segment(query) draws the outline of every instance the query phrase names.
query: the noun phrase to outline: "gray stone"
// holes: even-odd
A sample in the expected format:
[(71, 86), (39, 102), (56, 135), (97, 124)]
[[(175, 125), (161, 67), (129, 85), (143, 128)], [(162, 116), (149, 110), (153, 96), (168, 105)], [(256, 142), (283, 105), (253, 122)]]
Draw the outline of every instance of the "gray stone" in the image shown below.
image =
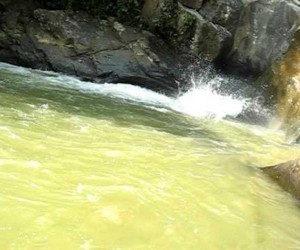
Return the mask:
[(281, 57), (287, 50), (291, 40), (300, 23), (300, 8), (291, 1), (284, 1), (280, 0), (274, 1), (259, 0), (250, 3), (244, 7), (239, 24), (235, 34), (233, 47), (229, 57), (226, 62), (227, 68), (235, 72), (251, 74), (255, 76), (259, 76), (272, 65), (272, 63)]
[(206, 19), (201, 15), (197, 11), (185, 8), (186, 7), (181, 6), (181, 9), (187, 13), (184, 15), (190, 15), (194, 17), (195, 21), (194, 23), (195, 27), (193, 28), (194, 32), (191, 39), (190, 50), (191, 53), (197, 56), (212, 62), (217, 60), (221, 57), (223, 57), (223, 53), (227, 53), (230, 49), (232, 42), (232, 34), (222, 26), (213, 23)]
[(178, 87), (177, 82), (179, 74), (176, 66), (177, 56), (167, 47), (165, 43), (150, 33), (137, 30), (133, 28), (124, 26), (114, 21), (100, 21), (85, 13), (77, 12), (51, 11), (39, 9), (34, 12), (34, 17), (25, 17), (16, 12), (15, 15), (11, 12), (3, 16), (0, 25), (0, 60), (29, 67), (57, 71), (80, 77), (92, 81), (101, 83), (106, 82), (122, 82), (135, 84), (156, 90), (169, 91), (175, 91)]
[(143, 22), (149, 29), (162, 37), (169, 37), (171, 41), (172, 33), (176, 30), (178, 10), (178, 6), (176, 1), (170, 0), (145, 0), (144, 3), (141, 15)]
[(200, 10), (200, 14), (205, 18), (211, 22), (215, 24), (219, 25), (225, 28), (232, 33), (234, 33), (238, 25), (239, 20), (240, 16), (243, 6), (243, 2), (240, 0), (209, 0), (205, 1), (201, 9)]

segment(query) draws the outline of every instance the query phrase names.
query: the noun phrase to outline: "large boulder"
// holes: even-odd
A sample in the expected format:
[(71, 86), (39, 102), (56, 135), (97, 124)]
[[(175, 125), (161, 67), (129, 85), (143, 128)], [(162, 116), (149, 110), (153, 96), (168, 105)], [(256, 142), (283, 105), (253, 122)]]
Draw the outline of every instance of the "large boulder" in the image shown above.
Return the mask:
[(177, 89), (176, 79), (179, 74), (176, 68), (177, 59), (175, 54), (159, 39), (150, 33), (137, 30), (133, 28), (124, 26), (113, 20), (101, 21), (81, 12), (50, 11), (39, 9), (34, 11), (34, 17), (23, 16), (18, 12), (8, 11), (1, 16), (0, 29), (0, 60), (29, 67), (62, 72), (96, 82), (122, 82), (135, 84), (156, 90), (171, 91)]
[(242, 12), (238, 27), (235, 34), (233, 47), (229, 57), (226, 61), (226, 65), (228, 69), (241, 73), (251, 74), (254, 76), (259, 76), (287, 51), (291, 40), (293, 36), (300, 24), (300, 7), (296, 5), (296, 1), (290, 0), (259, 0), (246, 4)]
[(234, 33), (238, 25), (241, 12), (242, 12), (243, 4), (242, 0), (209, 0), (205, 1), (201, 9), (200, 10), (200, 14), (209, 21), (213, 23), (221, 26), (226, 29), (232, 33)]
[[(230, 50), (232, 42), (232, 34), (226, 29), (220, 25), (212, 23), (212, 22), (205, 18), (195, 10), (187, 8), (181, 5), (180, 6), (181, 12), (183, 16), (182, 20), (193, 20), (192, 24), (193, 26), (193, 32), (190, 37), (190, 41), (189, 45), (191, 54), (196, 56), (207, 60), (213, 62), (217, 60)], [(189, 43), (186, 40), (185, 43)], [(184, 25), (179, 26), (179, 28)], [(177, 23), (180, 24), (180, 22)]]
[(176, 36), (174, 36), (177, 32), (177, 20), (179, 11), (177, 1), (171, 0), (145, 0), (142, 10), (141, 17), (144, 26), (147, 26), (148, 30), (150, 30), (159, 35), (169, 43), (173, 45), (176, 44)]
[(295, 160), (291, 161), (288, 162), (273, 166), (263, 168), (263, 171), (282, 187), (285, 190), (290, 193), (296, 198), (300, 201), (300, 159)]
[(205, 59), (211, 62), (216, 62), (223, 58), (225, 58), (230, 51), (233, 43), (233, 35), (238, 22), (243, 3), (239, 0), (221, 1), (212, 0), (200, 1), (191, 1), (155, 0), (145, 0), (142, 14), (144, 22), (152, 31), (158, 33), (166, 41), (179, 52), (184, 52), (197, 58)]

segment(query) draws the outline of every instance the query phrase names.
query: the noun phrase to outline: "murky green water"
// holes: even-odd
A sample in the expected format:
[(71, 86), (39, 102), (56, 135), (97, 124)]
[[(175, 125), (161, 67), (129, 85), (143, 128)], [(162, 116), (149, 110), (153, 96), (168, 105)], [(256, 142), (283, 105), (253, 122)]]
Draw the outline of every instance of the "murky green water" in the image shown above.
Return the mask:
[(1, 64), (0, 70), (0, 249), (175, 249), (300, 249), (300, 210), (293, 199), (262, 174), (256, 167), (272, 164), (299, 157), (300, 149), (287, 146), (281, 134), (259, 128), (247, 126), (230, 122), (196, 119), (174, 112), (167, 108), (144, 104), (113, 97), (116, 91), (109, 85), (102, 95), (85, 87), (69, 89), (62, 86), (68, 79), (54, 75), (35, 73)]

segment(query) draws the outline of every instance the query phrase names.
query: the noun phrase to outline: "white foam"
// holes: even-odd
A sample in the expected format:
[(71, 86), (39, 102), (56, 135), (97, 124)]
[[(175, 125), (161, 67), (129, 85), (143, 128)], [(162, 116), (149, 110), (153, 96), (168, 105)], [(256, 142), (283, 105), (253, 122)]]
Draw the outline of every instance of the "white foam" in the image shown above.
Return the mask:
[(186, 93), (181, 96), (177, 99), (172, 107), (172, 109), (176, 110), (183, 113), (193, 116), (203, 118), (213, 118), (220, 119), (225, 117), (229, 115), (234, 117), (241, 113), (243, 109), (245, 102), (244, 100), (236, 99), (231, 96), (218, 94), (212, 87), (208, 85), (209, 86), (201, 86), (191, 89)]
[(55, 73), (37, 71), (14, 66), (0, 62), (0, 69), (6, 69), (25, 76), (29, 74), (34, 78), (32, 82), (39, 79), (39, 86), (43, 85), (47, 86), (51, 85), (60, 86), (77, 90), (84, 93), (90, 93), (103, 95), (132, 101), (142, 103), (154, 108), (158, 111), (172, 110), (199, 118), (213, 118), (220, 119), (229, 116), (236, 116), (242, 111), (245, 104), (245, 100), (235, 98), (230, 95), (223, 95), (216, 92), (213, 87), (220, 80), (217, 78), (205, 83), (202, 81), (192, 84), (194, 85), (190, 90), (176, 98), (170, 97), (141, 87), (123, 83), (115, 84), (108, 83), (104, 84), (96, 84), (88, 82), (83, 82), (76, 78)]

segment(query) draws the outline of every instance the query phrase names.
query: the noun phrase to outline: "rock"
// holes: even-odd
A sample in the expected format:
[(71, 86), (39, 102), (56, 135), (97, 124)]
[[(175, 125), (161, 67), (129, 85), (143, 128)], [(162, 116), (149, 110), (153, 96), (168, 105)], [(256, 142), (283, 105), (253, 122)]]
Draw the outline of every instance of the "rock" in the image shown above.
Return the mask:
[(202, 7), (199, 12), (205, 18), (209, 21), (215, 24), (219, 25), (223, 27), (232, 33), (234, 33), (238, 25), (239, 20), (240, 16), (243, 6), (243, 2), (240, 0), (208, 0), (206, 1), (205, 1)]
[(230, 49), (232, 42), (232, 34), (222, 26), (212, 23), (206, 19), (204, 17), (194, 10), (188, 9), (180, 5), (182, 10), (185, 14), (195, 18), (194, 26), (193, 30), (194, 32), (191, 38), (190, 48), (190, 52), (195, 55), (204, 59), (212, 62), (218, 60), (218, 58), (223, 57), (223, 53), (227, 53)]
[(257, 0), (246, 5), (243, 9), (239, 23), (239, 25), (235, 33), (233, 47), (229, 57), (227, 58), (225, 68), (235, 72), (246, 74), (250, 74), (254, 76), (259, 76), (272, 65), (272, 63), (281, 57), (288, 49), (290, 42), (300, 23), (300, 7), (295, 4), (293, 0), (272, 0)]
[(0, 30), (0, 60), (28, 67), (57, 71), (76, 76), (89, 80), (101, 83), (106, 82), (119, 82), (135, 84), (156, 90), (173, 91), (177, 89), (177, 82), (179, 73), (176, 67), (178, 60), (176, 55), (167, 47), (165, 43), (150, 33), (140, 31), (130, 27), (124, 26), (114, 20), (108, 21), (100, 21), (82, 12), (51, 11), (39, 9), (34, 11), (34, 17), (23, 16), (16, 12), (10, 12), (1, 17)]
[[(175, 4), (174, 1), (164, 0), (146, 1), (145, 2), (143, 15), (145, 19), (145, 21), (152, 31), (157, 33), (179, 53), (191, 56), (191, 57), (204, 59), (210, 62), (214, 62), (226, 56), (230, 50), (233, 42), (232, 33), (225, 28), (218, 24), (213, 23), (198, 12), (195, 9), (189, 8), (179, 2)], [(205, 7), (206, 2), (204, 2)]]
[(291, 141), (299, 136), (300, 114), (300, 74), (299, 76), (300, 68), (300, 29), (295, 34), (288, 50), (282, 58), (273, 64), (269, 82), (271, 82), (275, 93), (275, 97), (277, 112), (277, 118), (278, 126), (285, 130), (287, 134)]
[(0, 0), (0, 11), (1, 13), (1, 9), (7, 11), (17, 11), (28, 12), (33, 10), (39, 7), (39, 1), (33, 0), (25, 0), (27, 1), (19, 0)]
[(142, 11), (142, 15), (143, 24), (148, 27), (149, 30), (159, 35), (164, 39), (170, 43), (173, 41), (174, 35), (177, 31), (177, 23), (178, 11), (179, 13), (177, 2), (172, 0), (145, 0)]
[(179, 0), (184, 6), (195, 9), (197, 10), (201, 8), (203, 0)]
[(263, 172), (264, 172), (280, 185), (283, 189), (292, 194), (296, 199), (300, 200), (300, 159), (295, 160), (291, 161), (288, 162), (273, 166), (263, 168)]
[(142, 17), (145, 19), (153, 19), (158, 18), (161, 13), (163, 6), (164, 6), (166, 1), (164, 0), (145, 0), (144, 3), (142, 11)]
[(230, 32), (229, 32), (224, 28), (218, 25), (216, 25), (204, 19), (198, 18), (196, 24), (195, 35), (193, 38), (193, 42), (191, 46), (191, 52), (202, 58), (211, 62), (217, 61), (221, 57), (223, 57), (223, 53), (226, 53), (230, 49), (232, 36)]

